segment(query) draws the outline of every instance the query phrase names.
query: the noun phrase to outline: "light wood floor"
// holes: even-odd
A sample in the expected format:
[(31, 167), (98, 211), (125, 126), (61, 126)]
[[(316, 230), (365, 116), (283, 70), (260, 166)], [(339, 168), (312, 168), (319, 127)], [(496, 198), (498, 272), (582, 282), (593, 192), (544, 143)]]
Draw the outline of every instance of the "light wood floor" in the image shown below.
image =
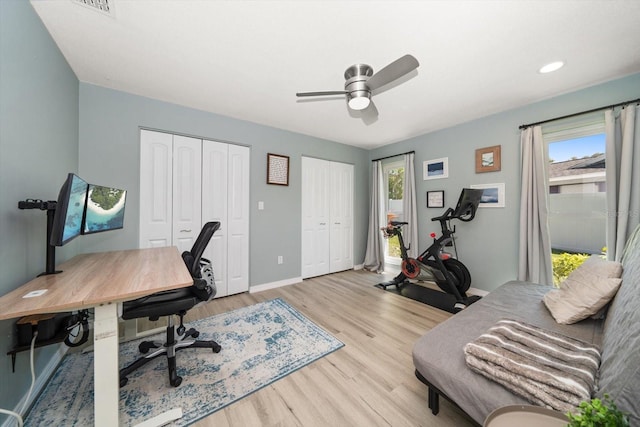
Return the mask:
[(248, 293), (216, 299), (191, 311), (187, 319), (202, 318), (266, 300), (280, 297), (344, 343), (344, 347), (196, 423), (198, 427), (253, 426), (394, 426), (472, 426), (471, 422), (446, 400), (440, 398), (440, 412), (438, 416), (432, 416), (427, 404), (427, 389), (415, 376), (411, 353), (414, 342), (426, 331), (449, 317), (448, 313), (374, 287), (376, 283), (391, 278), (363, 271), (348, 271), (305, 280), (301, 283), (257, 293)]

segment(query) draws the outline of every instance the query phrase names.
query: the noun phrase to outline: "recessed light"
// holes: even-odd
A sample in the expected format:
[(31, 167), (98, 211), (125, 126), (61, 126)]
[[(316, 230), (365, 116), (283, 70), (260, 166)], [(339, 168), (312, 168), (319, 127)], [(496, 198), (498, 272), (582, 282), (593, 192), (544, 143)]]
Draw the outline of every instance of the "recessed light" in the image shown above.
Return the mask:
[(556, 71), (564, 66), (564, 62), (562, 61), (556, 61), (545, 65), (539, 69), (539, 73), (543, 74), (552, 72)]

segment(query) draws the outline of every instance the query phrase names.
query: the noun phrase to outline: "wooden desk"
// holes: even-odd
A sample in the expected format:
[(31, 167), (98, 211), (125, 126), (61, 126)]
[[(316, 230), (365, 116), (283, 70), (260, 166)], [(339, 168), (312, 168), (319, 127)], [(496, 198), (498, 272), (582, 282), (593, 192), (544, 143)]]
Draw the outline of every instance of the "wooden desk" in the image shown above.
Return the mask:
[[(0, 298), (0, 321), (34, 314), (60, 312), (89, 308), (94, 308), (94, 416), (96, 426), (117, 426), (119, 413), (118, 315), (118, 303), (161, 291), (190, 286), (193, 281), (176, 247), (164, 247), (77, 255), (58, 267), (63, 273), (38, 277)], [(27, 294), (44, 289), (48, 290), (41, 296), (25, 298)]]

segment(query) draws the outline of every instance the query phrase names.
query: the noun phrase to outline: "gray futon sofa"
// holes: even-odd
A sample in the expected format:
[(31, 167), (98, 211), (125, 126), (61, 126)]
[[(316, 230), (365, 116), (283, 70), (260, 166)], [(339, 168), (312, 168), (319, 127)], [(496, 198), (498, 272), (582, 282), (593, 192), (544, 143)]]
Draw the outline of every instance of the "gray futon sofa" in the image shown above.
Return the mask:
[(516, 320), (600, 346), (602, 357), (597, 379), (595, 397), (601, 397), (607, 392), (621, 411), (628, 413), (632, 426), (640, 426), (640, 230), (636, 229), (629, 241), (623, 259), (622, 283), (609, 307), (605, 319), (595, 320), (590, 318), (571, 325), (559, 324), (554, 319), (543, 302), (543, 296), (553, 288), (528, 282), (512, 281), (506, 283), (479, 301), (429, 331), (417, 341), (413, 349), (413, 358), (417, 377), (428, 386), (428, 405), (435, 416), (439, 410), (439, 396), (443, 396), (458, 406), (480, 425), (493, 410), (509, 405), (530, 403), (497, 383), (471, 370), (466, 364), (463, 349), (466, 344), (474, 340), (503, 318)]

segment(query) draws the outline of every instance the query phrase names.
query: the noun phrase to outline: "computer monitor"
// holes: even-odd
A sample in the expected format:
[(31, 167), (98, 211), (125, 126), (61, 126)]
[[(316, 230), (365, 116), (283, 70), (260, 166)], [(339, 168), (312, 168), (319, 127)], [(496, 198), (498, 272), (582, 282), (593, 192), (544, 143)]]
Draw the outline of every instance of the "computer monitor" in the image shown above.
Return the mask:
[(469, 220), (473, 218), (480, 202), (484, 191), (483, 189), (477, 189), (463, 188), (458, 200), (456, 207), (451, 217), (456, 217), (458, 218), (467, 216), (471, 216)]
[(88, 188), (88, 194), (86, 200), (86, 207), (82, 230), (82, 234), (89, 234), (123, 228), (126, 196), (126, 190), (119, 189), (90, 184)]
[(66, 180), (60, 190), (56, 205), (49, 244), (53, 246), (62, 246), (81, 234), (88, 184), (82, 179), (73, 173), (69, 173)]

